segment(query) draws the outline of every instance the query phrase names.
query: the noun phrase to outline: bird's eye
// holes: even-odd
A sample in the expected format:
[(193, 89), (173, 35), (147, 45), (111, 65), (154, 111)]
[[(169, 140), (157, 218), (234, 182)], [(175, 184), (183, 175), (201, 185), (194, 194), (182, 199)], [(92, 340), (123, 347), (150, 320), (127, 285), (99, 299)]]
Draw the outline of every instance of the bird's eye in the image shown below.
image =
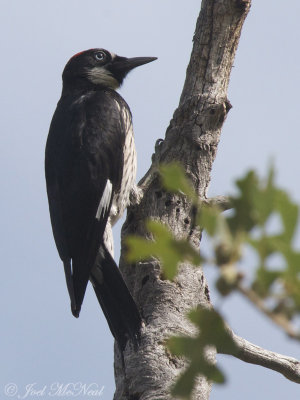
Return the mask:
[(95, 53), (95, 59), (98, 61), (103, 61), (105, 59), (106, 55), (104, 52), (100, 51), (100, 52)]

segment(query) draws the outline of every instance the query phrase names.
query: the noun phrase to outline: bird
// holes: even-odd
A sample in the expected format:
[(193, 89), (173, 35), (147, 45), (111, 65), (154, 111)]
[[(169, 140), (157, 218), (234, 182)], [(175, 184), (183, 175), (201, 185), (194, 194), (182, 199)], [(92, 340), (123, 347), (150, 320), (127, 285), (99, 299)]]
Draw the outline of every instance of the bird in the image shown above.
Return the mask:
[(137, 306), (113, 257), (113, 249), (111, 228), (122, 215), (129, 203), (130, 192), (135, 183), (136, 171), (136, 152), (134, 142), (131, 111), (126, 102), (116, 90), (122, 85), (124, 79), (130, 71), (137, 67), (156, 60), (156, 57), (122, 57), (101, 48), (93, 48), (75, 54), (67, 63), (62, 74), (62, 92), (50, 125), (45, 152), (45, 174), (50, 216), (53, 234), (58, 253), (63, 263), (67, 287), (70, 299), (72, 314), (78, 319), (88, 282), (91, 282), (110, 329), (122, 351), (129, 339), (136, 345), (139, 341), (142, 320)]

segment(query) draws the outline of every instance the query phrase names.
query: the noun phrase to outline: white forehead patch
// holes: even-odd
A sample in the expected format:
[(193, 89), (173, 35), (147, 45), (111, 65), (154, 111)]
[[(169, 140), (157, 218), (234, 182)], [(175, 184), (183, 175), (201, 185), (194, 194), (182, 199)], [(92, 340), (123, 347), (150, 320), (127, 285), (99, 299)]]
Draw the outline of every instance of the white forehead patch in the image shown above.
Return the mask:
[(120, 85), (118, 81), (113, 76), (105, 67), (96, 66), (91, 69), (88, 70), (87, 73), (88, 78), (92, 83), (101, 85), (114, 89), (118, 88)]

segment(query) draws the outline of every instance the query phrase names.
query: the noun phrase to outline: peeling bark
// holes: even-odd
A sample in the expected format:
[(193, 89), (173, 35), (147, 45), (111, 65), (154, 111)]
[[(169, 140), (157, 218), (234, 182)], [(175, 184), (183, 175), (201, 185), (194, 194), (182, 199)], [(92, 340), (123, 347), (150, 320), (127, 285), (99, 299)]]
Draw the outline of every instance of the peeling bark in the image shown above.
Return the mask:
[[(125, 279), (141, 311), (145, 324), (143, 328), (141, 344), (137, 352), (128, 344), (124, 352), (125, 371), (117, 348), (115, 346), (115, 367), (116, 387), (115, 400), (171, 400), (170, 387), (174, 380), (186, 365), (186, 361), (172, 357), (165, 348), (164, 341), (171, 334), (193, 334), (194, 328), (185, 318), (186, 311), (200, 304), (206, 307), (209, 303), (209, 291), (201, 268), (195, 268), (188, 264), (182, 265), (175, 283), (162, 279), (159, 262), (155, 260), (129, 265), (125, 260), (124, 236), (132, 234), (137, 234), (148, 238), (144, 223), (145, 219), (150, 218), (162, 221), (180, 238), (187, 238), (198, 248), (202, 233), (193, 227), (193, 206), (183, 197), (167, 193), (162, 189), (156, 171), (158, 164), (177, 160), (183, 165), (201, 199), (206, 199), (206, 194), (210, 179), (210, 174), (215, 157), (223, 123), (231, 106), (226, 97), (230, 74), (243, 23), (250, 7), (250, 0), (203, 0), (195, 31), (193, 48), (179, 105), (174, 114), (166, 133), (165, 140), (157, 142), (151, 167), (140, 183), (141, 190), (134, 195), (136, 203), (129, 208), (127, 218), (122, 230), (122, 248), (120, 266)], [(194, 393), (194, 399), (205, 400), (209, 398), (211, 384), (203, 378), (199, 378)], [(212, 348), (208, 352), (208, 357), (214, 358), (216, 352)]]

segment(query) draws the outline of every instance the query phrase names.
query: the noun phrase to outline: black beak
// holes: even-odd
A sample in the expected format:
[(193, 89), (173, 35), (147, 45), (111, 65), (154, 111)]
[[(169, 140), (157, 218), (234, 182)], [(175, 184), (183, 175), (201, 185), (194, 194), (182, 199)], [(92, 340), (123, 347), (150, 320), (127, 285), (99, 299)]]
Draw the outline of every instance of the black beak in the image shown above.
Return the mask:
[(117, 78), (120, 83), (120, 85), (128, 72), (137, 67), (151, 62), (156, 60), (158, 58), (156, 57), (139, 57), (129, 58), (117, 56), (115, 56), (112, 61), (108, 67), (109, 71), (113, 74), (113, 76)]
[(151, 62), (156, 60), (158, 58), (156, 57), (137, 57), (133, 58), (125, 58), (124, 63), (124, 70), (126, 70), (128, 72), (133, 69), (137, 67)]

